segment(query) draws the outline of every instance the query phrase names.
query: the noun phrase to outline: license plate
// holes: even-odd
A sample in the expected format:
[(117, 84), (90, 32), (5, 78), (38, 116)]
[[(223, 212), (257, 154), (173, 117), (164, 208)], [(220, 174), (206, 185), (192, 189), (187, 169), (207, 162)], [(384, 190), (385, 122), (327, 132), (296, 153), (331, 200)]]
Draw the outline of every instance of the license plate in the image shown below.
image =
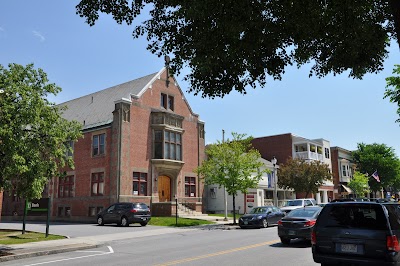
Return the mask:
[(288, 233), (288, 235), (294, 235), (297, 233), (295, 231), (289, 230)]
[(248, 221), (244, 221), (244, 224), (247, 225), (248, 223)]
[(146, 221), (148, 219), (146, 218), (142, 218), (143, 221)]
[(341, 250), (342, 252), (353, 253), (357, 253), (357, 245), (355, 244), (341, 244)]

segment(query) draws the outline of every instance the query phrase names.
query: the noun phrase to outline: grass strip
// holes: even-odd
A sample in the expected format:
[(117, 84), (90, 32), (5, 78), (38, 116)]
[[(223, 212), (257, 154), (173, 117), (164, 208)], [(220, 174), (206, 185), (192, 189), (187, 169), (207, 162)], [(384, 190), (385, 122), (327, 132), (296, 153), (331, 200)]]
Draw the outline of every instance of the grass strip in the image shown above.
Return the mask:
[(213, 224), (215, 223), (211, 221), (194, 219), (182, 218), (178, 217), (178, 223), (176, 226), (176, 217), (152, 217), (149, 223), (149, 225), (163, 226), (175, 226), (179, 227), (194, 226), (209, 224)]
[(32, 232), (25, 232), (25, 234), (24, 234), (19, 230), (0, 230), (0, 244), (5, 245), (21, 244), (25, 243), (42, 241), (53, 240), (62, 239), (66, 238), (64, 236), (54, 235), (49, 234), (47, 238), (46, 238), (44, 233)]

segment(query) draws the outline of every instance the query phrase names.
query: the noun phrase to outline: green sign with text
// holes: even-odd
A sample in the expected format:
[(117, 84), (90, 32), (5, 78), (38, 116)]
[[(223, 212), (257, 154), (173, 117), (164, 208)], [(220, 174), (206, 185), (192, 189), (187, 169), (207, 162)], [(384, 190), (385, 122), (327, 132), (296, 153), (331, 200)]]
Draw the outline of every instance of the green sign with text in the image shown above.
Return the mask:
[(48, 212), (49, 198), (42, 198), (40, 199), (36, 199), (29, 201), (27, 201), (27, 211), (38, 212)]

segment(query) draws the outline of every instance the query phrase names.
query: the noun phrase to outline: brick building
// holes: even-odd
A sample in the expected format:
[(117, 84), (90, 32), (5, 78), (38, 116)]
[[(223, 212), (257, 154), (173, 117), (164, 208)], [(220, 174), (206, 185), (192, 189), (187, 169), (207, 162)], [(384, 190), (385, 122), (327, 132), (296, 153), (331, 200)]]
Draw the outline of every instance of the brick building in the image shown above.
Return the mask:
[(341, 198), (347, 198), (354, 197), (352, 189), (348, 187), (348, 184), (351, 180), (355, 171), (356, 167), (352, 157), (352, 152), (347, 150), (340, 147), (331, 147), (332, 165), (332, 172), (334, 187), (334, 199)]
[[(204, 158), (204, 124), (191, 109), (175, 79), (167, 76), (167, 72), (165, 67), (159, 72), (100, 91), (60, 104), (69, 108), (62, 114), (64, 118), (80, 122), (83, 126), (83, 138), (72, 144), (75, 169), (64, 169), (67, 176), (60, 178), (53, 178), (44, 192), (51, 200), (51, 215), (53, 220), (93, 220), (97, 212), (115, 202), (143, 202), (151, 206), (153, 215), (171, 215), (175, 209), (175, 197), (197, 211), (202, 211), (203, 185), (194, 171)], [(2, 217), (21, 216), (23, 211), (23, 201), (5, 192)]]
[[(283, 164), (290, 158), (301, 158), (309, 161), (314, 160), (318, 160), (327, 164), (332, 173), (332, 165), (330, 153), (330, 142), (323, 139), (308, 139), (289, 133), (285, 134), (261, 137), (253, 139), (252, 144), (260, 152), (262, 159), (271, 160), (274, 156), (277, 160), (278, 164)], [(319, 192), (312, 196), (316, 199), (318, 203), (324, 203), (333, 198), (334, 187), (332, 181), (325, 181), (324, 185), (319, 188)], [(289, 198), (282, 189), (278, 189), (278, 199), (282, 200)], [(296, 198), (302, 198), (306, 195), (302, 193), (296, 193)]]

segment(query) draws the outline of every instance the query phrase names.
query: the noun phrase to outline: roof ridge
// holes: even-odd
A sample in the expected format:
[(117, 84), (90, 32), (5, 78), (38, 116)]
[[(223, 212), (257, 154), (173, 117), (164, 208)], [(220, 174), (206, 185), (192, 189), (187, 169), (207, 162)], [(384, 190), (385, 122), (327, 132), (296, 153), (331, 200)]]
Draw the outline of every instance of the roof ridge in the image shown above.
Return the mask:
[(75, 98), (72, 99), (58, 104), (56, 105), (63, 105), (69, 102), (77, 100), (82, 98), (85, 97), (92, 95), (98, 94), (106, 91), (117, 87), (123, 85), (134, 82), (136, 82), (142, 79), (146, 79), (152, 76), (152, 77), (159, 73), (160, 72), (154, 72), (156, 73), (149, 74), (135, 79), (118, 84), (101, 90), (97, 91)]

